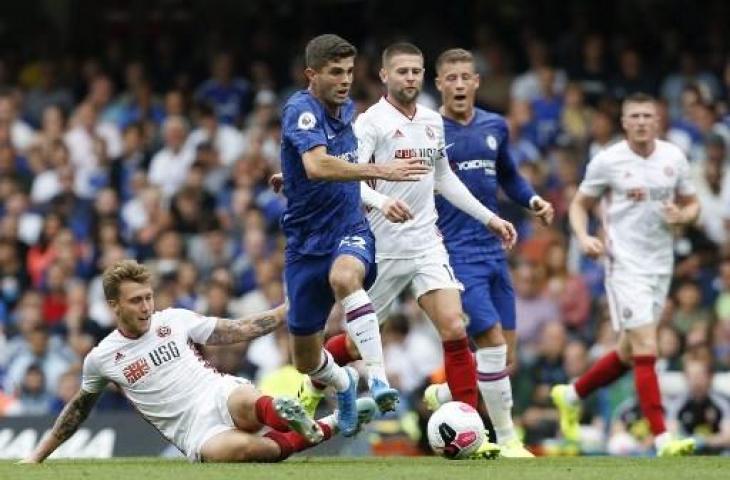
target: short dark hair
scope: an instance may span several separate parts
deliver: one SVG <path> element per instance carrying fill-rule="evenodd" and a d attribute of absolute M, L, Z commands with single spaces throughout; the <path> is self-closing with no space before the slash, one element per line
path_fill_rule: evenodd
<path fill-rule="evenodd" d="M 315 70 L 319 70 L 328 64 L 327 63 L 345 58 L 353 57 L 357 55 L 357 48 L 341 37 L 334 34 L 324 34 L 314 38 L 308 42 L 305 51 L 305 62 L 307 67 Z"/>
<path fill-rule="evenodd" d="M 624 99 L 622 103 L 622 111 L 628 104 L 633 103 L 656 103 L 656 98 L 649 94 L 642 92 L 635 92 Z"/>
<path fill-rule="evenodd" d="M 454 63 L 463 62 L 474 63 L 474 58 L 471 52 L 461 48 L 453 48 L 445 51 L 441 53 L 438 57 L 436 61 L 435 67 L 437 74 L 442 65 L 448 63 Z"/>
<path fill-rule="evenodd" d="M 383 50 L 382 55 L 381 61 L 383 66 L 393 57 L 400 54 L 415 55 L 423 57 L 423 53 L 418 47 L 411 43 L 407 42 L 398 42 L 390 45 Z"/>

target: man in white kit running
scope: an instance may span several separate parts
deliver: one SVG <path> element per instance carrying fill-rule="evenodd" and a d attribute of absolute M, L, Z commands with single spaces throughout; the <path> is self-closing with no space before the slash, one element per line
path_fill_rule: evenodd
<path fill-rule="evenodd" d="M 416 103 L 424 79 L 424 59 L 420 50 L 410 43 L 396 43 L 385 49 L 382 56 L 381 79 L 387 88 L 387 95 L 356 119 L 355 132 L 358 139 L 358 158 L 360 162 L 385 163 L 398 159 L 418 159 L 433 169 L 419 181 L 400 185 L 393 182 L 378 180 L 362 185 L 363 201 L 369 208 L 368 217 L 376 239 L 376 259 L 379 274 L 369 292 L 379 320 L 386 320 L 388 308 L 401 292 L 411 284 L 420 306 L 434 323 L 443 341 L 446 377 L 454 399 L 477 408 L 478 396 L 475 359 L 469 348 L 460 296 L 461 285 L 455 277 L 436 222 L 434 194 L 435 189 L 457 207 L 473 216 L 497 234 L 507 248 L 511 248 L 517 238 L 512 224 L 500 218 L 480 203 L 450 169 L 444 139 L 443 121 L 439 113 Z M 345 333 L 329 339 L 326 346 L 339 365 L 358 359 L 357 351 Z M 310 414 L 319 394 L 305 383 L 299 398 Z"/>
<path fill-rule="evenodd" d="M 612 383 L 633 367 L 636 390 L 641 409 L 654 436 L 657 456 L 688 455 L 694 450 L 694 439 L 676 439 L 666 430 L 659 386 L 655 369 L 657 350 L 657 322 L 669 288 L 673 266 L 673 229 L 693 223 L 699 215 L 700 207 L 691 181 L 688 162 L 679 148 L 670 143 L 657 139 L 658 117 L 655 99 L 640 92 L 627 98 L 622 104 L 622 125 L 626 133 L 626 139 L 604 150 L 593 158 L 588 165 L 586 174 L 570 206 L 570 222 L 583 252 L 592 257 L 606 256 L 606 289 L 613 326 L 620 334 L 617 348 L 600 359 L 573 384 L 553 386 L 551 396 L 560 413 L 560 424 L 563 435 L 569 441 L 579 441 L 580 400 L 599 388 Z M 588 215 L 600 198 L 605 238 L 602 240 L 588 233 Z"/>
<path fill-rule="evenodd" d="M 102 276 L 105 297 L 117 320 L 117 329 L 104 338 L 84 359 L 81 388 L 60 414 L 51 431 L 23 463 L 40 463 L 78 430 L 109 381 L 118 385 L 139 413 L 192 461 L 231 462 L 260 461 L 278 461 L 331 437 L 337 430 L 336 414 L 316 422 L 309 418 L 296 400 L 264 396 L 247 380 L 219 373 L 201 357 L 196 344 L 225 345 L 251 340 L 270 332 L 283 323 L 286 312 L 285 306 L 237 320 L 206 317 L 185 309 L 169 309 L 155 312 L 150 271 L 133 260 L 123 260 L 109 267 Z M 364 422 L 370 419 L 377 407 L 371 398 L 358 399 L 359 418 Z"/>

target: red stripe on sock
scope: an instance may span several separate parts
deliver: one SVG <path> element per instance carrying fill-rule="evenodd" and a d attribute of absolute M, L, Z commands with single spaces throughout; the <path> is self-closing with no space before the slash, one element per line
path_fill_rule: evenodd
<path fill-rule="evenodd" d="M 463 402 L 475 408 L 478 406 L 478 393 L 476 373 L 476 363 L 473 355 L 470 350 L 467 338 L 456 340 L 443 342 L 444 357 L 446 380 L 454 400 Z"/>
<path fill-rule="evenodd" d="M 666 431 L 664 416 L 659 386 L 655 368 L 656 357 L 652 355 L 637 355 L 633 357 L 634 361 L 634 369 L 635 385 L 639 400 L 640 405 L 642 412 L 648 421 L 652 432 L 654 436 L 660 435 Z"/>
<path fill-rule="evenodd" d="M 597 389 L 609 384 L 619 378 L 627 372 L 629 367 L 622 363 L 616 351 L 612 351 L 602 357 L 586 372 L 576 381 L 574 386 L 577 394 L 580 398 L 584 398 Z"/>
<path fill-rule="evenodd" d="M 287 422 L 279 417 L 274 407 L 272 397 L 263 395 L 256 400 L 255 405 L 255 411 L 258 421 L 262 424 L 281 432 L 286 432 L 290 430 Z"/>

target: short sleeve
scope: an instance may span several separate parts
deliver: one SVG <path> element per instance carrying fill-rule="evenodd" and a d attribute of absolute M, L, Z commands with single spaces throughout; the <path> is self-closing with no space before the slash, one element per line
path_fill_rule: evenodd
<path fill-rule="evenodd" d="M 696 194 L 696 189 L 691 177 L 691 173 L 689 164 L 684 154 L 678 151 L 679 159 L 679 166 L 677 190 L 678 193 L 683 196 L 691 196 Z"/>
<path fill-rule="evenodd" d="M 186 309 L 169 309 L 169 314 L 172 318 L 173 325 L 181 325 L 186 329 L 187 335 L 193 342 L 201 344 L 206 343 L 216 326 L 218 318 L 214 317 L 207 317 Z"/>
<path fill-rule="evenodd" d="M 579 187 L 579 191 L 584 194 L 593 197 L 600 197 L 609 186 L 609 174 L 604 155 L 599 154 L 590 161 L 587 167 L 585 176 Z"/>
<path fill-rule="evenodd" d="M 86 357 L 83 363 L 82 372 L 81 389 L 90 393 L 99 393 L 105 388 L 108 382 L 106 378 L 102 374 L 100 370 L 93 349 Z"/>
<path fill-rule="evenodd" d="M 313 107 L 305 103 L 299 104 L 291 104 L 286 107 L 283 114 L 283 137 L 294 146 L 300 155 L 318 146 L 327 146 L 327 140 L 324 128 Z"/>
<path fill-rule="evenodd" d="M 368 163 L 373 155 L 375 151 L 377 143 L 377 130 L 370 117 L 365 114 L 361 114 L 353 124 L 353 129 L 358 141 L 358 159 L 359 163 Z"/>

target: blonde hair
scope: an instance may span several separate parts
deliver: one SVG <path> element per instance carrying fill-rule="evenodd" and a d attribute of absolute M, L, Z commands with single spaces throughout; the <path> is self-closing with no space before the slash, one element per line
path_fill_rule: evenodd
<path fill-rule="evenodd" d="M 464 49 L 458 48 L 452 48 L 441 53 L 437 59 L 435 67 L 438 75 L 438 72 L 443 65 L 447 63 L 456 63 L 461 62 L 474 63 L 474 58 L 472 54 L 468 51 Z"/>
<path fill-rule="evenodd" d="M 124 259 L 126 260 L 117 261 L 105 270 L 102 276 L 102 280 L 104 295 L 107 300 L 118 300 L 120 287 L 123 282 L 128 281 L 145 284 L 151 282 L 152 274 L 146 267 L 131 259 Z"/>

